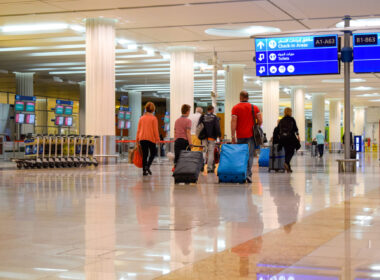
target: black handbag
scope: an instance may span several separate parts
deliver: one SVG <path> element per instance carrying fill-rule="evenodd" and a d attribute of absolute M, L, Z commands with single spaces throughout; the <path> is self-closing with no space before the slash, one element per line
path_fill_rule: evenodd
<path fill-rule="evenodd" d="M 261 128 L 257 123 L 257 119 L 254 111 L 254 107 L 251 103 L 252 108 L 253 122 L 254 120 L 253 130 L 253 134 L 255 145 L 255 146 L 259 146 L 263 145 L 264 141 L 264 134 Z"/>

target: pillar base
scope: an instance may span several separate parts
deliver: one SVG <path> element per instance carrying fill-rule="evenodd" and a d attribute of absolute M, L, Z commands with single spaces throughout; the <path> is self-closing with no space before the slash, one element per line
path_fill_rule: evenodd
<path fill-rule="evenodd" d="M 98 161 L 99 164 L 102 164 L 117 163 L 119 156 L 116 152 L 116 136 L 100 136 L 96 141 L 94 156 Z"/>
<path fill-rule="evenodd" d="M 329 144 L 329 152 L 332 153 L 341 153 L 343 152 L 342 145 L 341 143 L 337 142 L 332 142 L 330 143 Z"/>
<path fill-rule="evenodd" d="M 343 159 L 341 160 L 337 160 L 338 164 L 338 172 L 341 173 L 356 173 L 356 164 L 358 160 L 354 159 L 346 159 L 348 160 Z"/>

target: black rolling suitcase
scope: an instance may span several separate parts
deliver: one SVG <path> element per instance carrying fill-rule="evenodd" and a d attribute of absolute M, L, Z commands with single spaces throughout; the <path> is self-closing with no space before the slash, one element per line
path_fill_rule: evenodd
<path fill-rule="evenodd" d="M 284 172 L 285 170 L 285 166 L 284 168 L 285 162 L 285 151 L 283 147 L 279 148 L 279 145 L 277 144 L 273 144 L 270 149 L 269 162 L 269 167 L 268 171 L 270 172 L 273 170 L 277 172 Z"/>
<path fill-rule="evenodd" d="M 174 171 L 173 176 L 175 179 L 175 184 L 184 183 L 188 184 L 191 183 L 197 183 L 198 178 L 200 173 L 203 169 L 204 165 L 203 153 L 199 151 L 181 151 L 179 158 Z"/>

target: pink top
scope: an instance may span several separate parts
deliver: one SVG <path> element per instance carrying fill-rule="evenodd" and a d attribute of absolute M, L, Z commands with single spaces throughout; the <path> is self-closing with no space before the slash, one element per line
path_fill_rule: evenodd
<path fill-rule="evenodd" d="M 158 121 L 156 117 L 154 115 L 146 113 L 140 119 L 138 124 L 138 128 L 136 137 L 136 141 L 147 140 L 151 142 L 156 143 L 160 141 L 158 127 Z"/>
<path fill-rule="evenodd" d="M 175 140 L 176 140 L 179 138 L 186 139 L 184 140 L 189 140 L 187 137 L 187 131 L 188 129 L 191 130 L 191 126 L 192 124 L 190 119 L 182 116 L 176 120 L 174 128 L 174 132 Z"/>

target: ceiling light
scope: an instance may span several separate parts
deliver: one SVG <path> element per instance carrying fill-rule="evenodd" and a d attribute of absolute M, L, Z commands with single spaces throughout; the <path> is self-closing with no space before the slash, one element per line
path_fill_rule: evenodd
<path fill-rule="evenodd" d="M 45 56 L 58 56 L 75 55 L 84 55 L 87 53 L 84 51 L 67 51 L 65 52 L 47 52 L 31 53 L 27 55 L 30 56 L 38 56 L 36 57 Z"/>
<path fill-rule="evenodd" d="M 358 95 L 355 97 L 375 97 L 380 96 L 380 94 L 378 93 L 372 93 L 368 94 L 364 94 Z"/>
<path fill-rule="evenodd" d="M 238 28 L 212 28 L 205 30 L 205 33 L 210 35 L 228 37 L 249 37 L 253 35 L 261 34 L 266 33 L 270 33 L 281 32 L 280 28 L 261 26 L 248 26 L 250 27 Z"/>
<path fill-rule="evenodd" d="M 56 71 L 52 72 L 49 72 L 50 75 L 62 75 L 77 74 L 84 74 L 87 72 L 85 71 Z"/>
<path fill-rule="evenodd" d="M 23 33 L 36 32 L 53 31 L 57 31 L 64 30 L 68 28 L 68 24 L 62 23 L 45 23 L 43 24 L 38 24 L 18 25 L 9 25 L 1 27 L 1 31 L 5 33 Z"/>
<path fill-rule="evenodd" d="M 344 83 L 344 79 L 325 79 L 321 81 L 324 83 Z M 354 83 L 359 83 L 364 82 L 367 80 L 358 78 L 354 78 L 349 80 L 351 81 L 349 82 Z"/>
<path fill-rule="evenodd" d="M 49 66 L 68 66 L 83 65 L 86 63 L 82 62 L 60 62 L 58 63 L 43 63 L 36 65 L 33 66 L 37 66 L 44 67 Z"/>
<path fill-rule="evenodd" d="M 380 102 L 380 99 L 374 99 L 372 100 L 368 100 L 371 102 Z"/>
<path fill-rule="evenodd" d="M 76 24 L 74 25 L 70 25 L 69 28 L 74 31 L 82 33 L 85 33 L 86 32 L 86 28 L 85 27 L 81 25 L 76 25 Z"/>
<path fill-rule="evenodd" d="M 144 45 L 143 50 L 146 51 L 147 55 L 152 56 L 154 56 L 156 52 L 154 49 L 147 47 L 146 48 Z"/>
<path fill-rule="evenodd" d="M 162 57 L 166 60 L 170 60 L 171 59 L 171 55 L 167 53 L 162 53 Z"/>
<path fill-rule="evenodd" d="M 117 39 L 116 38 L 116 42 L 121 45 L 125 45 L 134 44 L 136 43 L 133 41 L 121 38 Z"/>
<path fill-rule="evenodd" d="M 373 87 L 361 86 L 359 87 L 352 88 L 352 91 L 367 91 L 374 90 L 374 89 Z"/>
<path fill-rule="evenodd" d="M 350 27 L 367 27 L 380 26 L 380 18 L 369 18 L 365 19 L 361 19 L 351 20 L 350 23 Z M 344 21 L 342 21 L 337 24 L 336 23 L 336 27 L 340 28 L 344 27 Z"/>

